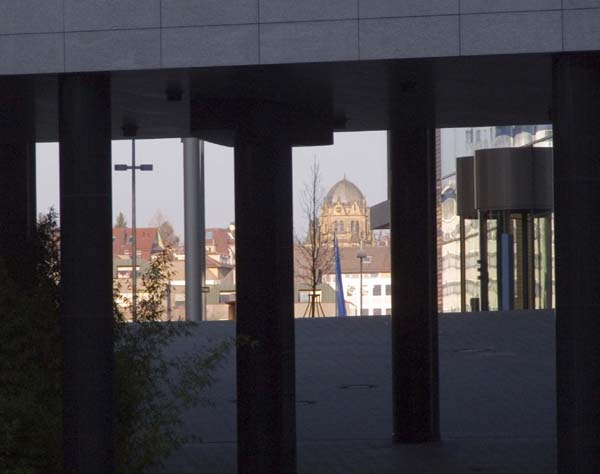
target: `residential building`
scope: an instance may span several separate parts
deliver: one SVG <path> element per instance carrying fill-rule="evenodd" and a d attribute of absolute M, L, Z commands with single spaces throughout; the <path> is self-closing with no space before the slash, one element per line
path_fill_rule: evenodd
<path fill-rule="evenodd" d="M 350 247 L 340 248 L 340 258 L 343 290 L 345 300 L 353 305 L 354 313 L 348 315 L 365 315 L 374 316 L 391 314 L 391 272 L 390 247 L 382 246 L 363 247 L 364 258 L 358 258 L 359 249 Z M 332 267 L 323 277 L 323 282 L 328 284 L 337 291 L 335 267 Z M 362 309 L 361 306 L 361 290 L 362 292 Z"/>
<path fill-rule="evenodd" d="M 231 265 L 235 265 L 235 224 L 231 223 L 227 228 L 206 228 L 205 235 L 205 239 L 206 255 L 219 262 Z"/>
<path fill-rule="evenodd" d="M 149 260 L 153 254 L 160 253 L 165 247 L 161 236 L 158 227 L 138 227 L 136 230 L 136 242 L 137 256 L 145 260 Z M 113 227 L 112 231 L 113 247 L 113 257 L 124 258 L 131 258 L 133 235 L 133 229 L 125 227 Z"/>

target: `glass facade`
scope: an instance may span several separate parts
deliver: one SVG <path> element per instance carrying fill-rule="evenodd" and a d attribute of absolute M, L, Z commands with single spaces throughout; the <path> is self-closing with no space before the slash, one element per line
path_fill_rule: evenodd
<path fill-rule="evenodd" d="M 550 125 L 529 126 L 515 126 L 445 129 L 441 130 L 440 158 L 442 175 L 440 184 L 441 228 L 441 295 L 443 312 L 475 311 L 483 309 L 498 310 L 501 306 L 501 263 L 499 259 L 502 233 L 506 233 L 511 238 L 512 274 L 508 278 L 512 277 L 513 309 L 545 309 L 554 307 L 553 232 L 553 217 L 551 212 L 541 212 L 526 210 L 487 212 L 481 229 L 478 219 L 462 219 L 457 213 L 456 157 L 472 156 L 476 150 L 486 148 L 525 146 L 552 147 L 552 130 Z M 487 277 L 482 279 L 482 270 Z M 480 230 L 484 230 L 484 235 L 480 235 Z M 486 292 L 482 294 L 484 285 Z"/>

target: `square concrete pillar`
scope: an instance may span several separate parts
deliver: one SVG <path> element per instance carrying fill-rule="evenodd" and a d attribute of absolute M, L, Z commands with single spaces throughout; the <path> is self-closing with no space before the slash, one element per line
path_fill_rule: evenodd
<path fill-rule="evenodd" d="M 600 232 L 600 54 L 567 54 L 554 57 L 554 101 L 553 108 L 554 142 L 554 182 L 556 289 L 557 387 L 558 474 L 584 474 L 600 472 L 600 254 L 597 249 Z"/>
<path fill-rule="evenodd" d="M 242 338 L 237 353 L 238 455 L 238 473 L 259 474 L 270 473 L 287 474 L 296 472 L 295 386 L 294 310 L 293 303 L 293 223 L 291 145 L 279 142 L 274 135 L 258 136 L 239 133 L 236 140 L 235 153 L 236 276 L 236 305 L 237 335 Z"/>
<path fill-rule="evenodd" d="M 394 442 L 407 443 L 435 441 L 439 439 L 438 339 L 437 330 L 437 270 L 435 156 L 435 130 L 424 126 L 389 131 L 390 208 L 391 226 L 392 297 L 393 409 L 393 438 Z"/>
<path fill-rule="evenodd" d="M 64 342 L 64 474 L 110 474 L 115 472 L 113 428 L 114 418 L 112 308 L 112 241 L 110 77 L 106 74 L 73 74 L 60 77 L 59 119 L 60 151 L 61 300 L 61 317 Z"/>
<path fill-rule="evenodd" d="M 32 279 L 34 269 L 33 242 L 36 230 L 36 204 L 35 145 L 33 95 L 34 91 L 29 79 L 16 76 L 0 78 L 0 229 L 0 257 L 4 262 L 11 277 L 20 284 L 27 285 Z"/>

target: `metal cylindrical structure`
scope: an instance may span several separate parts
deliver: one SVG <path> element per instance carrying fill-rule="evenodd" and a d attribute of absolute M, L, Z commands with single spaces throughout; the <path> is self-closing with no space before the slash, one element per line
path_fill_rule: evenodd
<path fill-rule="evenodd" d="M 474 192 L 475 188 L 474 163 L 474 156 L 465 156 L 456 158 L 457 214 L 465 219 L 478 219 L 477 209 L 475 207 L 475 197 Z"/>
<path fill-rule="evenodd" d="M 475 154 L 474 166 L 475 184 L 475 206 L 479 211 L 520 210 L 527 210 L 532 211 L 549 210 L 553 208 L 553 181 L 552 148 L 543 148 L 526 147 L 522 148 L 504 148 L 477 150 Z"/>
<path fill-rule="evenodd" d="M 204 284 L 205 249 L 204 196 L 204 177 L 203 154 L 204 147 L 197 137 L 187 137 L 182 139 L 184 151 L 184 196 L 185 244 L 186 253 L 185 262 L 186 283 L 185 288 L 186 321 L 200 321 L 205 319 L 204 312 L 202 288 Z"/>

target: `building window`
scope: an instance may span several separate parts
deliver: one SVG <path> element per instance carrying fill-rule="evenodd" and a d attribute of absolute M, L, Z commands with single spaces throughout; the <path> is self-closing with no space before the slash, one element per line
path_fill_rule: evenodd
<path fill-rule="evenodd" d="M 368 309 L 363 308 L 361 311 L 361 315 L 364 316 L 368 316 L 369 314 L 369 313 Z"/>
<path fill-rule="evenodd" d="M 374 285 L 373 288 L 373 296 L 381 296 L 381 285 Z"/>
<path fill-rule="evenodd" d="M 118 266 L 117 269 L 117 278 L 120 279 L 131 279 L 132 275 L 132 266 Z M 136 265 L 137 272 L 137 276 L 139 277 L 140 271 L 140 267 Z"/>
<path fill-rule="evenodd" d="M 236 298 L 235 297 L 236 294 L 235 291 L 220 291 L 219 294 L 219 302 L 220 304 L 224 304 L 232 302 L 234 302 Z"/>
<path fill-rule="evenodd" d="M 310 299 L 312 291 L 313 290 L 299 290 L 298 299 L 300 303 L 310 303 Z M 316 290 L 315 293 L 315 299 L 316 303 L 321 301 L 321 297 L 322 291 L 320 290 Z"/>
<path fill-rule="evenodd" d="M 391 308 L 385 308 L 385 315 L 391 315 Z"/>
<path fill-rule="evenodd" d="M 179 294 L 176 294 L 175 297 L 175 308 L 178 309 L 185 307 L 185 294 L 183 293 Z"/>
<path fill-rule="evenodd" d="M 373 315 L 378 316 L 382 314 L 382 310 L 378 308 L 377 308 L 373 310 Z"/>
<path fill-rule="evenodd" d="M 389 296 L 390 294 L 391 296 L 391 285 L 387 284 L 389 285 L 385 285 L 385 294 Z"/>
<path fill-rule="evenodd" d="M 453 198 L 447 198 L 442 204 L 442 218 L 447 221 L 453 219 L 456 215 L 457 210 L 456 207 L 456 200 Z"/>

